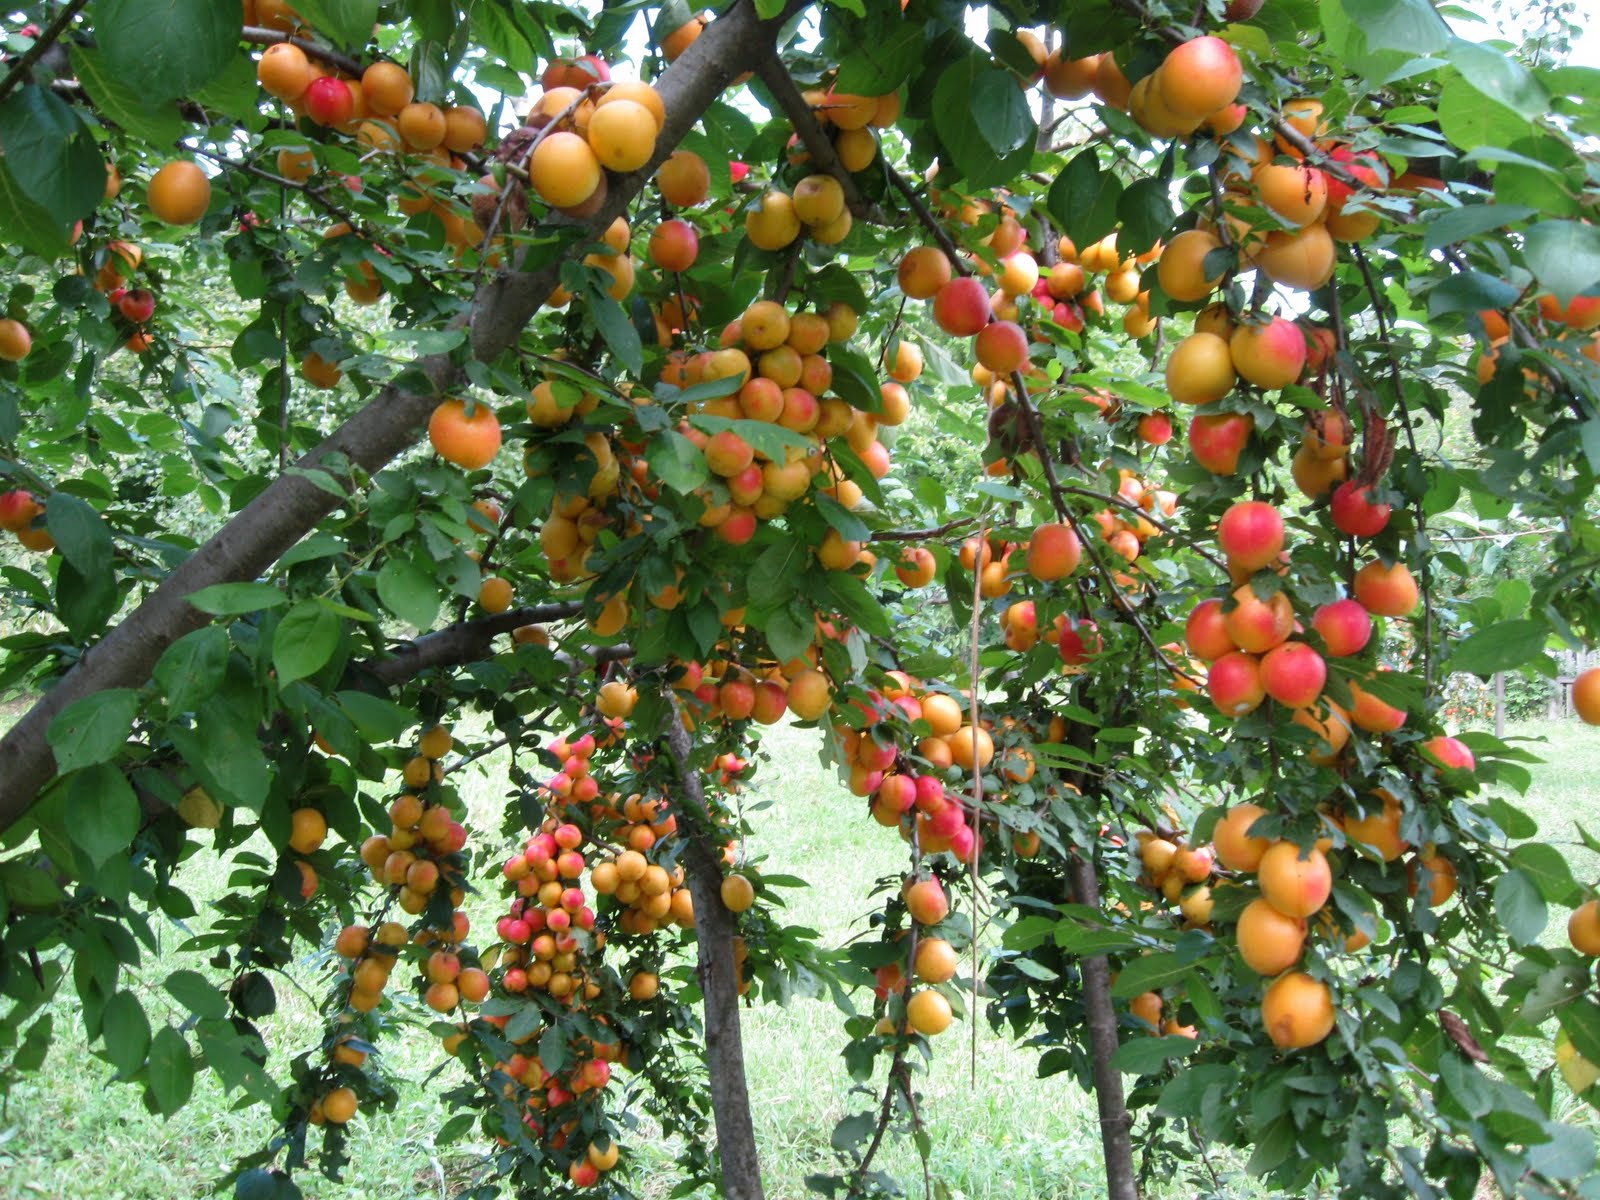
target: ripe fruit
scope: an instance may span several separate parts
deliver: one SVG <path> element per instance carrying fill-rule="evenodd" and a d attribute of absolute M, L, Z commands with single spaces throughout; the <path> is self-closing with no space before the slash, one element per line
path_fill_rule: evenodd
<path fill-rule="evenodd" d="M 1312 223 L 1295 232 L 1275 231 L 1268 234 L 1265 243 L 1255 254 L 1256 265 L 1273 281 L 1289 287 L 1310 291 L 1325 285 L 1332 274 L 1336 258 L 1336 252 L 1332 237 L 1322 224 Z"/>
<path fill-rule="evenodd" d="M 577 134 L 562 131 L 546 135 L 534 150 L 528 161 L 529 176 L 535 191 L 547 203 L 558 208 L 571 208 L 582 204 L 595 194 L 602 180 L 601 164 L 589 142 Z"/>
<path fill-rule="evenodd" d="M 1208 333 L 1195 333 L 1186 338 L 1175 348 L 1166 365 L 1165 376 L 1168 390 L 1175 402 L 1199 405 L 1211 403 L 1226 395 L 1235 385 L 1237 378 L 1228 343 L 1218 336 Z"/>
<path fill-rule="evenodd" d="M 1298 379 L 1304 370 L 1307 352 L 1305 338 L 1298 325 L 1281 317 L 1275 317 L 1265 324 L 1240 324 L 1230 338 L 1230 352 L 1234 366 L 1240 376 L 1257 387 L 1269 390 L 1282 388 Z"/>
<path fill-rule="evenodd" d="M 483 147 L 487 134 L 486 120 L 482 112 L 475 108 L 467 106 L 454 106 L 445 110 L 446 132 L 443 145 L 453 153 L 460 154 L 470 153 Z"/>
<path fill-rule="evenodd" d="M 31 334 L 21 322 L 10 318 L 0 319 L 0 359 L 16 363 L 26 358 L 31 349 Z"/>
<path fill-rule="evenodd" d="M 1218 527 L 1218 543 L 1232 564 L 1251 571 L 1260 569 L 1277 559 L 1283 548 L 1285 533 L 1283 518 L 1272 505 L 1259 501 L 1246 501 L 1233 504 L 1220 519 Z"/>
<path fill-rule="evenodd" d="M 1251 969 L 1264 976 L 1278 975 L 1300 961 L 1308 927 L 1303 919 L 1285 915 L 1264 899 L 1257 898 L 1249 903 L 1240 914 L 1236 931 L 1237 944 L 1242 958 Z"/>
<path fill-rule="evenodd" d="M 939 247 L 921 246 L 909 250 L 898 267 L 897 276 L 901 291 L 908 297 L 914 299 L 927 299 L 932 297 L 952 279 L 952 267 L 948 256 Z"/>
<path fill-rule="evenodd" d="M 322 76 L 311 81 L 304 94 L 304 102 L 307 114 L 316 123 L 325 126 L 340 126 L 351 120 L 355 110 L 355 100 L 349 86 L 343 81 L 332 76 Z"/>
<path fill-rule="evenodd" d="M 1260 662 L 1260 676 L 1264 690 L 1273 699 L 1292 708 L 1301 708 L 1312 704 L 1321 694 L 1327 678 L 1326 664 L 1321 655 L 1304 642 L 1288 641 L 1267 652 Z"/>
<path fill-rule="evenodd" d="M 680 208 L 697 206 L 705 201 L 709 193 L 709 171 L 703 159 L 691 151 L 679 150 L 670 155 L 661 165 L 656 174 L 656 181 L 664 199 L 670 204 Z"/>
<path fill-rule="evenodd" d="M 1416 609 L 1420 596 L 1418 585 L 1404 563 L 1399 562 L 1387 567 L 1378 559 L 1360 569 L 1355 575 L 1352 588 L 1355 598 L 1371 613 L 1379 616 L 1402 617 Z"/>
<path fill-rule="evenodd" d="M 480 606 L 487 612 L 496 613 L 508 611 L 511 606 L 514 594 L 512 585 L 508 580 L 495 576 L 489 576 L 482 579 L 477 599 Z"/>
<path fill-rule="evenodd" d="M 1212 664 L 1207 675 L 1207 692 L 1220 712 L 1227 716 L 1238 717 L 1251 712 L 1261 704 L 1266 694 L 1261 681 L 1259 661 L 1254 655 L 1234 651 L 1222 657 Z"/>
<path fill-rule="evenodd" d="M 1473 771 L 1476 765 L 1474 756 L 1467 746 L 1454 737 L 1440 735 L 1429 739 L 1422 744 L 1421 751 L 1428 760 L 1447 769 Z"/>
<path fill-rule="evenodd" d="M 407 146 L 416 151 L 423 152 L 432 150 L 443 143 L 447 130 L 444 114 L 435 104 L 414 101 L 404 106 L 396 116 L 397 130 Z"/>
<path fill-rule="evenodd" d="M 1222 273 L 1207 274 L 1204 265 L 1207 255 L 1221 247 L 1220 241 L 1212 232 L 1197 229 L 1186 231 L 1175 236 L 1163 251 L 1157 267 L 1158 280 L 1163 291 L 1172 299 L 1181 302 L 1199 301 L 1210 295 L 1221 281 Z"/>
<path fill-rule="evenodd" d="M 993 321 L 981 328 L 975 339 L 975 351 L 979 362 L 997 376 L 1008 376 L 1028 363 L 1028 339 L 1020 326 L 1010 321 Z"/>
<path fill-rule="evenodd" d="M 1343 483 L 1334 489 L 1330 502 L 1330 516 L 1335 526 L 1344 533 L 1358 537 L 1371 537 L 1385 529 L 1391 514 L 1391 505 L 1375 500 L 1372 488 L 1351 480 Z"/>
<path fill-rule="evenodd" d="M 1380 810 L 1365 817 L 1346 816 L 1343 822 L 1345 833 L 1352 841 L 1362 843 L 1374 850 L 1386 862 L 1396 861 L 1410 846 L 1400 835 L 1402 809 L 1398 799 L 1391 794 L 1384 793 Z"/>
<path fill-rule="evenodd" d="M 493 410 L 479 403 L 469 417 L 464 401 L 451 398 L 438 405 L 429 419 L 428 434 L 434 450 L 447 461 L 468 470 L 476 470 L 486 466 L 493 460 L 501 445 L 501 427 Z"/>
<path fill-rule="evenodd" d="M 738 874 L 730 874 L 723 879 L 720 890 L 723 905 L 734 913 L 742 913 L 751 908 L 755 901 L 755 889 L 747 878 Z"/>
<path fill-rule="evenodd" d="M 342 1125 L 346 1123 L 356 1114 L 358 1107 L 358 1100 L 355 1092 L 350 1087 L 340 1087 L 329 1092 L 320 1102 L 322 1115 L 325 1121 L 333 1124 Z"/>
<path fill-rule="evenodd" d="M 310 854 L 319 849 L 326 837 L 327 831 L 326 820 L 318 810 L 307 808 L 300 808 L 291 813 L 291 832 L 288 845 L 299 854 Z"/>
<path fill-rule="evenodd" d="M 1582 721 L 1591 725 L 1600 725 L 1600 666 L 1585 671 L 1578 675 L 1572 686 L 1571 697 L 1574 710 Z"/>
<path fill-rule="evenodd" d="M 794 675 L 789 684 L 787 691 L 788 704 L 791 711 L 802 720 L 816 720 L 827 712 L 832 703 L 831 683 L 823 672 L 814 668 L 807 668 Z"/>
<path fill-rule="evenodd" d="M 979 333 L 989 321 L 992 313 L 989 297 L 981 281 L 971 275 L 953 279 L 942 286 L 934 296 L 932 308 L 934 321 L 951 336 L 970 336 Z"/>
<path fill-rule="evenodd" d="M 1190 614 L 1186 622 L 1185 633 L 1185 644 L 1192 655 L 1207 661 L 1213 661 L 1233 652 L 1238 648 L 1227 631 L 1222 601 L 1212 598 L 1201 602 Z"/>
<path fill-rule="evenodd" d="M 1313 848 L 1303 854 L 1295 842 L 1281 841 L 1271 846 L 1263 855 L 1258 867 L 1259 880 L 1264 898 L 1286 916 L 1301 918 L 1309 917 L 1322 908 L 1331 893 L 1332 878 L 1329 864 L 1321 851 Z"/>
<path fill-rule="evenodd" d="M 1239 458 L 1254 430 L 1254 418 L 1248 414 L 1232 413 L 1202 413 L 1195 416 L 1189 427 L 1189 441 L 1191 454 L 1200 465 L 1215 474 L 1232 475 L 1237 471 Z"/>
<path fill-rule="evenodd" d="M 162 222 L 172 225 L 188 225 L 198 221 L 209 208 L 212 190 L 210 181 L 202 169 L 191 161 L 177 160 L 166 164 L 151 178 L 147 190 L 147 199 L 152 212 Z"/>
<path fill-rule="evenodd" d="M 1246 583 L 1233 593 L 1234 607 L 1226 612 L 1224 619 L 1227 633 L 1241 649 L 1253 654 L 1262 654 L 1285 641 L 1293 630 L 1294 614 L 1287 597 L 1281 591 L 1263 602 L 1250 585 Z"/>
<path fill-rule="evenodd" d="M 1303 972 L 1294 972 L 1283 976 L 1268 987 L 1262 1002 L 1262 1018 L 1269 1036 L 1277 1047 L 1293 1050 L 1312 1046 L 1324 1040 L 1333 1031 L 1335 1012 L 1328 986 Z"/>
<path fill-rule="evenodd" d="M 137 288 L 127 291 L 117 302 L 117 307 L 122 316 L 134 324 L 142 324 L 152 318 L 155 308 L 155 297 L 148 289 Z M 5 356 L 2 337 L 0 339 L 0 357 Z"/>
<path fill-rule="evenodd" d="M 916 993 L 906 1002 L 906 1020 L 911 1029 L 925 1036 L 934 1036 L 946 1030 L 953 1021 L 953 1013 L 949 1003 L 943 995 L 933 990 L 924 990 Z"/>
<path fill-rule="evenodd" d="M 1322 170 L 1302 164 L 1287 165 L 1268 162 L 1257 166 L 1252 173 L 1252 179 L 1265 207 L 1286 225 L 1305 226 L 1315 221 L 1323 214 L 1327 201 L 1327 180 Z"/>
<path fill-rule="evenodd" d="M 1404 725 L 1407 715 L 1404 709 L 1394 707 L 1362 688 L 1355 679 L 1347 680 L 1354 703 L 1350 716 L 1351 723 L 1366 732 L 1379 734 L 1394 732 Z"/>
<path fill-rule="evenodd" d="M 1170 52 L 1160 67 L 1156 84 L 1162 102 L 1175 117 L 1197 121 L 1234 102 L 1242 85 L 1243 68 L 1233 48 L 1217 36 L 1204 36 L 1191 39 Z"/>
<path fill-rule="evenodd" d="M 791 198 L 782 192 L 768 191 L 762 195 L 757 206 L 747 212 L 745 222 L 746 234 L 754 245 L 763 250 L 779 250 L 791 244 L 800 234 L 802 222 L 794 210 Z"/>
<path fill-rule="evenodd" d="M 1039 526 L 1030 539 L 1026 556 L 1026 569 L 1035 579 L 1047 582 L 1063 578 L 1076 570 L 1081 559 L 1081 541 L 1069 525 L 1052 523 Z"/>
<path fill-rule="evenodd" d="M 1569 918 L 1567 929 L 1569 940 L 1575 950 L 1591 957 L 1600 956 L 1600 900 L 1591 899 L 1586 901 L 1573 911 Z"/>
<path fill-rule="evenodd" d="M 671 271 L 683 271 L 692 266 L 698 256 L 699 242 L 698 233 L 692 225 L 680 219 L 664 220 L 653 232 L 649 244 L 649 253 L 652 262 L 661 269 Z"/>
<path fill-rule="evenodd" d="M 795 184 L 792 193 L 792 200 L 796 215 L 808 226 L 827 226 L 839 220 L 845 211 L 845 199 L 841 184 L 832 175 L 816 174 L 804 178 Z"/>
<path fill-rule="evenodd" d="M 297 101 L 305 94 L 313 80 L 313 73 L 309 60 L 300 48 L 286 42 L 272 45 L 263 51 L 257 65 L 257 79 L 268 94 L 290 103 Z"/>
<path fill-rule="evenodd" d="M 1258 868 L 1261 858 L 1273 843 L 1268 838 L 1250 835 L 1249 830 L 1259 818 L 1266 815 L 1266 811 L 1259 806 L 1247 803 L 1230 807 L 1213 829 L 1213 847 L 1218 861 L 1225 867 L 1233 871 L 1252 872 Z"/>
<path fill-rule="evenodd" d="M 948 915 L 950 908 L 948 899 L 938 879 L 928 878 L 911 884 L 904 889 L 904 901 L 913 920 L 922 925 L 936 925 Z"/>
<path fill-rule="evenodd" d="M 407 71 L 393 63 L 379 62 L 371 65 L 364 71 L 361 81 L 363 96 L 370 114 L 381 117 L 394 116 L 414 99 L 414 85 Z"/>
<path fill-rule="evenodd" d="M 600 162 L 613 171 L 627 173 L 643 167 L 654 154 L 658 127 L 654 115 L 643 105 L 634 100 L 620 99 L 596 107 L 590 119 L 586 136 Z"/>
<path fill-rule="evenodd" d="M 1313 628 L 1324 641 L 1327 654 L 1332 657 L 1345 657 L 1360 653 L 1369 642 L 1372 631 L 1372 621 L 1369 613 L 1358 601 L 1347 598 L 1325 604 L 1317 609 L 1312 620 Z"/>
<path fill-rule="evenodd" d="M 918 978 L 924 982 L 934 984 L 946 982 L 954 977 L 958 969 L 958 956 L 949 942 L 939 938 L 924 938 L 918 944 L 914 959 L 914 970 Z"/>

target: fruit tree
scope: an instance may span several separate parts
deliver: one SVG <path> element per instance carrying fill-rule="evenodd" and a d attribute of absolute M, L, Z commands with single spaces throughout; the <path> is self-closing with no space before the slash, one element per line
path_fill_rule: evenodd
<path fill-rule="evenodd" d="M 889 1194 L 877 1150 L 940 1119 L 917 1095 L 919 1065 L 981 1019 L 1041 1049 L 1040 1067 L 1093 1091 L 1113 1200 L 1233 1153 L 1272 1188 L 1358 1196 L 1595 1195 L 1594 1139 L 1565 1089 L 1598 1099 L 1600 912 L 1587 832 L 1542 831 L 1518 805 L 1531 752 L 1443 719 L 1447 677 L 1545 668 L 1544 650 L 1599 637 L 1600 70 L 1572 63 L 1563 7 L 1528 45 L 1430 0 L 734 1 L 723 10 L 531 0 L 62 0 L 4 6 L 0 155 L 0 684 L 26 701 L 0 741 L 0 1090 L 46 1062 L 63 1012 L 153 1112 L 175 1113 L 203 1071 L 259 1108 L 262 1147 L 220 1183 L 243 1197 L 295 1197 L 303 1169 L 340 1172 L 368 1114 L 395 1102 L 381 1055 L 398 1038 L 435 1041 L 454 1116 L 437 1137 L 490 1144 L 471 1194 L 630 1194 L 629 1106 L 680 1137 L 684 1178 L 743 1200 L 764 1194 L 739 1041 L 741 1004 L 831 994 L 848 1069 L 880 1099 L 830 1132 L 838 1169 L 810 1185 L 836 1197 Z M 903 873 L 853 888 L 867 934 L 843 952 L 784 922 L 775 879 L 742 844 L 764 729 L 797 723 L 861 802 L 861 837 L 904 841 Z M 261 1028 L 288 966 L 323 953 L 321 1016 L 274 1075 Z M 1543 570 L 1499 578 L 1483 521 L 1537 533 Z M 203 916 L 183 889 L 186 858 L 230 854 L 230 894 Z M 500 814 L 471 823 L 456 786 L 494 757 Z M 157 980 L 141 964 L 175 922 L 193 965 Z M 1579 714 L 1600 723 L 1600 674 L 1574 685 Z"/>

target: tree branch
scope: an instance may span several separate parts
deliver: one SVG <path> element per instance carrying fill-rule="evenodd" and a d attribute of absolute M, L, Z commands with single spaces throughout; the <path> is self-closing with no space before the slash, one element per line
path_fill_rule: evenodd
<path fill-rule="evenodd" d="M 422 424 L 442 396 L 463 381 L 465 369 L 446 355 L 434 355 L 415 363 L 428 386 L 411 389 L 391 384 L 297 463 L 300 468 L 281 475 L 173 572 L 127 618 L 81 658 L 0 740 L 0 831 L 24 815 L 57 769 L 45 730 L 66 706 L 109 687 L 142 687 L 168 644 L 211 619 L 189 604 L 189 595 L 212 584 L 256 579 L 342 501 L 307 476 L 312 471 L 351 480 L 358 472 L 370 475 L 416 444 Z M 651 162 L 641 171 L 612 180 L 607 202 L 587 225 L 596 236 L 618 216 L 710 103 L 769 47 L 782 23 L 803 5 L 795 0 L 773 20 L 761 21 L 749 0 L 742 0 L 721 17 L 661 76 L 656 85 L 668 115 Z M 529 272 L 518 258 L 476 292 L 467 315 L 454 326 L 469 328 L 472 356 L 490 362 L 510 348 L 558 282 L 561 259 Z"/>
<path fill-rule="evenodd" d="M 24 79 L 39 60 L 59 39 L 73 19 L 87 6 L 89 0 L 71 0 L 53 22 L 42 31 L 31 46 L 22 55 L 0 83 L 0 99 L 4 99 Z"/>
<path fill-rule="evenodd" d="M 523 608 L 459 623 L 404 644 L 392 657 L 368 661 L 362 664 L 384 686 L 394 686 L 434 667 L 453 666 L 490 657 L 493 652 L 493 639 L 525 625 L 572 618 L 582 612 L 582 601 L 575 600 Z"/>
<path fill-rule="evenodd" d="M 898 172 L 885 164 L 889 181 L 904 197 L 921 224 L 930 232 L 950 260 L 953 271 L 959 275 L 967 275 L 972 273 L 959 247 L 944 227 L 933 215 L 921 198 Z"/>
<path fill-rule="evenodd" d="M 241 40 L 249 44 L 267 46 L 283 43 L 293 44 L 309 57 L 326 63 L 347 74 L 358 77 L 363 74 L 364 68 L 360 62 L 310 40 L 279 31 L 257 26 L 244 26 L 241 33 Z"/>
<path fill-rule="evenodd" d="M 848 207 L 854 218 L 876 224 L 887 223 L 884 214 L 862 194 L 854 178 L 840 161 L 832 144 L 780 59 L 775 52 L 764 56 L 757 64 L 756 72 L 796 131 L 818 171 L 831 175 L 840 183 Z"/>

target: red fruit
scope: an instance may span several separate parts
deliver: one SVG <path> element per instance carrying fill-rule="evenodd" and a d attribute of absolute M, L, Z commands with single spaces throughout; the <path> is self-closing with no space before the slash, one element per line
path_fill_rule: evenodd
<path fill-rule="evenodd" d="M 1309 707 L 1321 694 L 1327 678 L 1326 664 L 1321 655 L 1305 643 L 1289 641 L 1267 652 L 1260 662 L 1260 679 L 1264 691 L 1275 700 L 1291 708 Z"/>
<path fill-rule="evenodd" d="M 152 318 L 155 307 L 155 297 L 149 290 L 140 288 L 125 292 L 117 301 L 119 311 L 126 319 L 135 324 L 142 324 Z"/>
<path fill-rule="evenodd" d="M 1190 453 L 1198 463 L 1214 474 L 1231 475 L 1237 471 L 1239 458 L 1254 430 L 1254 419 L 1247 413 L 1198 414 L 1192 421 L 1189 428 Z"/>
<path fill-rule="evenodd" d="M 975 277 L 965 276 L 953 279 L 939 289 L 932 302 L 934 320 L 943 330 L 953 336 L 972 336 L 977 334 L 988 324 L 992 312 L 989 296 L 982 283 Z"/>
<path fill-rule="evenodd" d="M 1475 759 L 1470 749 L 1454 737 L 1440 735 L 1426 741 L 1421 748 L 1424 755 L 1430 761 L 1447 768 L 1471 771 L 1475 770 Z"/>
<path fill-rule="evenodd" d="M 684 220 L 674 218 L 663 222 L 653 231 L 649 245 L 649 252 L 652 262 L 661 269 L 676 272 L 687 270 L 696 260 L 698 253 L 698 234 L 694 227 Z"/>
<path fill-rule="evenodd" d="M 1226 716 L 1237 717 L 1245 715 L 1257 708 L 1266 697 L 1262 682 L 1259 661 L 1255 656 L 1240 651 L 1224 655 L 1211 665 L 1207 678 L 1208 692 L 1217 708 Z"/>
<path fill-rule="evenodd" d="M 1149 445 L 1163 445 L 1170 441 L 1173 435 L 1173 427 L 1170 417 L 1163 413 L 1149 413 L 1140 417 L 1137 426 L 1137 433 L 1140 439 Z"/>
<path fill-rule="evenodd" d="M 1223 610 L 1223 602 L 1218 599 L 1209 599 L 1200 603 L 1191 613 L 1186 623 L 1185 640 L 1187 647 L 1193 655 L 1209 662 L 1217 660 L 1237 650 L 1237 646 L 1227 631 Z"/>
<path fill-rule="evenodd" d="M 730 181 L 735 184 L 744 180 L 750 174 L 750 165 L 737 161 L 729 161 Z"/>
<path fill-rule="evenodd" d="M 1256 571 L 1274 561 L 1283 549 L 1285 530 L 1282 517 L 1272 505 L 1258 501 L 1246 501 L 1233 504 L 1221 519 L 1218 528 L 1219 543 L 1226 556 L 1238 566 Z"/>
<path fill-rule="evenodd" d="M 1374 166 L 1380 161 L 1372 151 L 1358 153 L 1347 145 L 1333 147 L 1328 156 L 1330 160 L 1343 166 L 1348 174 L 1355 177 L 1369 189 L 1382 190 L 1382 178 Z M 1330 172 L 1325 172 L 1328 204 L 1336 214 L 1354 193 L 1354 188 Z"/>
<path fill-rule="evenodd" d="M 1372 629 L 1371 617 L 1366 608 L 1354 599 L 1342 599 L 1321 606 L 1313 616 L 1312 626 L 1325 642 L 1328 654 L 1333 657 L 1345 657 L 1360 653 L 1370 640 Z"/>
<path fill-rule="evenodd" d="M 27 529 L 42 509 L 30 492 L 19 489 L 0 494 L 0 528 L 9 532 L 16 532 Z"/>
<path fill-rule="evenodd" d="M 1376 501 L 1371 488 L 1350 480 L 1341 484 L 1333 491 L 1330 503 L 1330 514 L 1334 525 L 1344 533 L 1358 537 L 1373 537 L 1385 528 L 1391 515 L 1391 508 L 1389 504 Z"/>
<path fill-rule="evenodd" d="M 1066 624 L 1059 633 L 1058 650 L 1065 666 L 1081 666 L 1100 653 L 1103 645 L 1095 621 L 1083 620 Z"/>
<path fill-rule="evenodd" d="M 1028 363 L 1028 340 L 1020 326 L 1011 321 L 993 321 L 981 328 L 975 337 L 975 351 L 979 362 L 997 376 L 1008 376 Z"/>
<path fill-rule="evenodd" d="M 1075 303 L 1057 302 L 1052 311 L 1052 320 L 1063 329 L 1069 332 L 1081 332 L 1085 326 L 1085 320 L 1082 308 Z"/>
<path fill-rule="evenodd" d="M 316 123 L 325 126 L 338 126 L 350 121 L 354 114 L 354 98 L 345 82 L 332 76 L 323 76 L 312 80 L 304 95 L 304 102 L 307 115 Z"/>

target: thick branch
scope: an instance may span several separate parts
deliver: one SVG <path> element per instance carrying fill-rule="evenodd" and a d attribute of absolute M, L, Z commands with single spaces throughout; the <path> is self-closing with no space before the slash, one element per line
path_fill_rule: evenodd
<path fill-rule="evenodd" d="M 45 730 L 65 706 L 109 687 L 143 687 L 166 646 L 210 619 L 187 602 L 193 592 L 214 584 L 257 578 L 341 502 L 305 474 L 313 469 L 349 480 L 355 472 L 373 473 L 416 444 L 422 424 L 442 396 L 462 382 L 464 370 L 440 354 L 416 363 L 430 386 L 410 391 L 392 384 L 305 457 L 297 470 L 281 475 L 178 568 L 115 629 L 95 645 L 0 741 L 0 831 L 24 814 L 56 768 Z M 752 5 L 744 0 L 710 26 L 656 84 L 668 114 L 652 163 L 639 172 L 612 180 L 607 202 L 587 227 L 597 235 L 614 220 L 710 103 L 743 71 L 753 67 L 799 0 L 770 22 L 759 20 Z M 513 264 L 483 286 L 474 297 L 469 320 L 472 354 L 481 361 L 494 360 L 510 347 L 559 281 L 560 260 L 528 272 Z"/>
<path fill-rule="evenodd" d="M 782 62 L 775 52 L 763 57 L 757 64 L 757 74 L 795 129 L 818 171 L 831 175 L 839 181 L 849 209 L 855 218 L 875 224 L 885 224 L 885 217 L 876 206 L 862 194 L 854 178 L 840 161 L 832 144 Z"/>
<path fill-rule="evenodd" d="M 571 618 L 582 612 L 582 602 L 576 600 L 524 608 L 466 621 L 426 635 L 404 645 L 393 656 L 364 664 L 372 676 L 387 687 L 399 684 L 430 668 L 454 666 L 487 658 L 493 655 L 493 638 L 526 625 Z"/>
<path fill-rule="evenodd" d="M 674 698 L 666 710 L 665 740 L 678 773 L 686 804 L 681 805 L 680 831 L 686 840 L 683 861 L 694 905 L 699 979 L 703 997 L 706 1052 L 724 1200 L 763 1200 L 764 1194 L 749 1101 L 740 1023 L 737 966 L 732 945 L 737 922 L 721 900 L 722 865 L 714 834 L 705 824 L 707 811 L 699 776 L 692 763 L 692 746 Z"/>
<path fill-rule="evenodd" d="M 0 99 L 6 97 L 26 77 L 33 67 L 51 46 L 55 44 L 74 18 L 87 6 L 88 0 L 71 0 L 53 22 L 42 31 L 31 46 L 22 55 L 0 83 Z"/>

